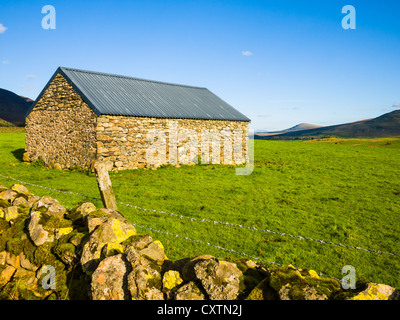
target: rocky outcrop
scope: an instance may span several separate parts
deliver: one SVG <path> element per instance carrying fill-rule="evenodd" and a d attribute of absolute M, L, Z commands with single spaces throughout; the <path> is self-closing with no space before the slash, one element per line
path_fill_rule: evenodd
<path fill-rule="evenodd" d="M 318 276 L 315 271 L 298 269 L 291 266 L 268 268 L 257 263 L 243 259 L 227 261 L 210 255 L 205 255 L 173 261 L 166 258 L 164 246 L 149 235 L 137 233 L 133 225 L 118 212 L 110 209 L 97 208 L 91 203 L 82 203 L 72 209 L 65 208 L 57 200 L 50 197 L 33 196 L 24 186 L 15 184 L 9 188 L 0 185 L 0 299 L 63 299 L 124 300 L 316 300 L 338 299 L 359 300 L 376 300 L 399 299 L 399 291 L 387 285 L 368 283 L 361 284 L 357 290 L 343 290 L 337 280 Z"/>

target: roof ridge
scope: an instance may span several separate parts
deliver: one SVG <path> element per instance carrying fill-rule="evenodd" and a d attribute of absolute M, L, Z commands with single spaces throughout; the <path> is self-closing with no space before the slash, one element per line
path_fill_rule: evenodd
<path fill-rule="evenodd" d="M 250 119 L 217 96 L 206 88 L 196 87 L 149 80 L 119 75 L 69 68 L 59 66 L 53 75 L 41 92 L 27 114 L 34 108 L 44 93 L 54 80 L 57 75 L 61 74 L 72 87 L 98 116 L 105 114 L 125 116 L 137 116 L 163 118 L 220 120 L 243 121 L 251 121 Z M 122 83 L 117 79 L 127 79 L 126 83 Z"/>
<path fill-rule="evenodd" d="M 134 77 L 115 74 L 86 70 L 79 69 L 66 67 L 62 67 L 60 66 L 59 68 L 64 71 L 66 70 L 69 71 L 74 71 L 78 72 L 95 74 L 113 77 L 123 78 L 128 79 L 142 81 L 161 84 L 169 85 L 174 86 L 190 88 L 208 90 L 207 88 L 203 87 L 195 86 L 180 84 L 166 82 L 146 79 Z"/>

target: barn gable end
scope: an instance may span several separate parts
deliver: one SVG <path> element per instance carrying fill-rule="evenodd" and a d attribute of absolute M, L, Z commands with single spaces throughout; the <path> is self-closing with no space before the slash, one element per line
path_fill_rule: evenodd
<path fill-rule="evenodd" d="M 41 94 L 26 119 L 26 150 L 32 162 L 41 159 L 49 166 L 52 167 L 56 164 L 62 168 L 68 168 L 76 166 L 81 167 L 89 167 L 96 158 L 96 126 L 97 116 L 61 74 L 57 73 Z"/>

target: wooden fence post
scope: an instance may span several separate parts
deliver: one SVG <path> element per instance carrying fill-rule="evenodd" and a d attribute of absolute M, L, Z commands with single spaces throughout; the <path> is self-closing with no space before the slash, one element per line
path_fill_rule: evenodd
<path fill-rule="evenodd" d="M 103 204 L 105 208 L 110 209 L 118 210 L 117 205 L 116 199 L 113 191 L 111 181 L 108 172 L 111 168 L 110 164 L 102 163 L 96 163 L 94 166 L 96 172 L 96 176 L 98 185 L 100 192 Z"/>

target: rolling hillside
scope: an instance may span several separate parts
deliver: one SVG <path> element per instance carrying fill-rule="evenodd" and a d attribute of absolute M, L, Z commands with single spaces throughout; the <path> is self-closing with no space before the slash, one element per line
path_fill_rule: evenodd
<path fill-rule="evenodd" d="M 280 134 L 289 132 L 293 132 L 303 130 L 318 128 L 322 127 L 317 125 L 306 123 L 301 123 L 299 124 L 287 129 L 279 131 L 261 132 L 255 133 L 258 135 L 262 136 L 266 136 Z"/>
<path fill-rule="evenodd" d="M 4 120 L 0 118 L 0 127 L 10 127 L 14 126 L 13 124 Z"/>
<path fill-rule="evenodd" d="M 394 137 L 400 137 L 400 110 L 397 110 L 390 112 L 376 118 L 349 123 L 304 130 L 281 133 L 282 134 L 269 135 L 255 134 L 255 139 L 274 140 L 285 140 L 308 139 L 316 137 L 325 137 L 334 136 L 348 138 L 371 138 Z"/>
<path fill-rule="evenodd" d="M 23 124 L 25 120 L 25 116 L 27 111 L 33 102 L 31 99 L 24 97 L 19 96 L 12 92 L 4 89 L 0 89 L 0 118 L 7 122 L 11 123 L 15 125 L 19 125 Z M 2 126 L 1 121 L 0 126 Z"/>

